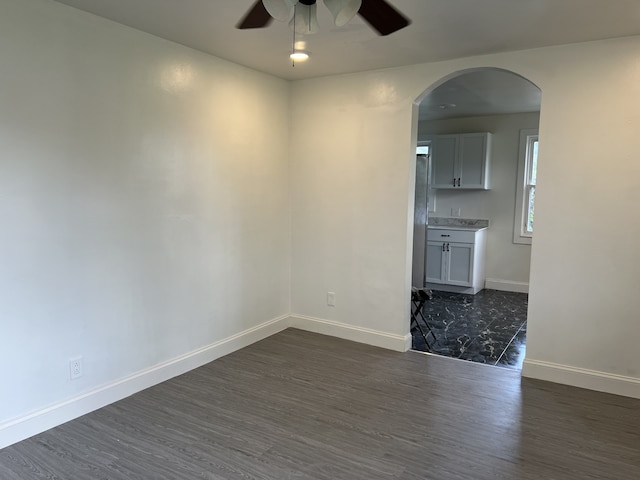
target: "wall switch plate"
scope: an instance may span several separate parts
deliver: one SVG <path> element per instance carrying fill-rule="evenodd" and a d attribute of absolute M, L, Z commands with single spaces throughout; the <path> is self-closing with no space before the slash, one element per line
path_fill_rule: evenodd
<path fill-rule="evenodd" d="M 459 208 L 451 208 L 451 216 L 454 217 L 460 217 L 461 215 L 461 209 Z"/>
<path fill-rule="evenodd" d="M 81 356 L 80 357 L 76 357 L 69 360 L 69 371 L 71 380 L 81 377 L 83 374 L 83 360 Z"/>
<path fill-rule="evenodd" d="M 327 305 L 330 306 L 334 307 L 335 305 L 335 292 L 328 292 L 327 295 Z"/>

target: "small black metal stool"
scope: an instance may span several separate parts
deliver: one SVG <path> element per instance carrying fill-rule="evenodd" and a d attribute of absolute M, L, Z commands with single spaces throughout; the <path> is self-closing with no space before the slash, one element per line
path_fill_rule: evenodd
<path fill-rule="evenodd" d="M 422 311 L 425 303 L 430 299 L 432 294 L 430 289 L 425 288 L 419 289 L 414 287 L 412 290 L 411 300 L 412 304 L 411 323 L 410 327 L 412 330 L 415 325 L 423 338 L 425 342 L 425 345 L 428 351 L 431 351 L 431 347 L 436 340 L 436 337 L 425 317 Z M 431 343 L 430 343 L 428 338 L 430 334 L 432 338 Z M 421 326 L 420 318 L 422 322 Z"/>

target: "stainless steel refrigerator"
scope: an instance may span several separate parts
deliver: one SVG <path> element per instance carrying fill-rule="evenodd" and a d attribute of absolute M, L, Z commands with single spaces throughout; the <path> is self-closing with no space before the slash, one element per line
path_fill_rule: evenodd
<path fill-rule="evenodd" d="M 426 286 L 426 250 L 429 204 L 429 192 L 430 154 L 418 154 L 416 160 L 416 175 L 415 196 L 414 219 L 413 248 L 412 286 L 418 288 L 422 288 Z"/>

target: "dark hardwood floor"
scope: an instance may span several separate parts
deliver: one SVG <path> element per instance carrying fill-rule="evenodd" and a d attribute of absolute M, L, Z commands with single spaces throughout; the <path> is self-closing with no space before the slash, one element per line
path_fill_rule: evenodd
<path fill-rule="evenodd" d="M 520 378 L 520 372 L 410 352 L 403 354 L 291 329 L 186 374 L 0 451 L 0 478 L 4 480 L 45 478 L 70 480 L 95 479 L 392 479 L 407 480 L 430 479 L 594 479 L 637 480 L 640 476 L 640 400 L 621 397 Z"/>

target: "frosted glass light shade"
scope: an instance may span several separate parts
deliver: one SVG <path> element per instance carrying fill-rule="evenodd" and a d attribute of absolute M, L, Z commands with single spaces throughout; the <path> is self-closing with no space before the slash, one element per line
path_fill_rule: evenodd
<path fill-rule="evenodd" d="M 326 6 L 334 17 L 334 21 L 336 26 L 340 27 L 345 25 L 356 15 L 360 8 L 363 0 L 323 0 Z"/>
<path fill-rule="evenodd" d="M 305 61 L 309 59 L 309 54 L 305 52 L 297 51 L 292 52 L 290 55 L 291 60 L 301 62 Z"/>
<path fill-rule="evenodd" d="M 305 5 L 299 2 L 295 7 L 295 14 L 289 25 L 293 27 L 295 23 L 295 32 L 301 34 L 311 34 L 319 32 L 319 25 L 317 19 L 317 4 L 315 3 L 311 5 Z"/>
<path fill-rule="evenodd" d="M 288 21 L 292 18 L 293 12 L 293 8 L 298 2 L 298 0 L 262 0 L 263 5 L 269 14 L 275 19 L 279 21 Z"/>

